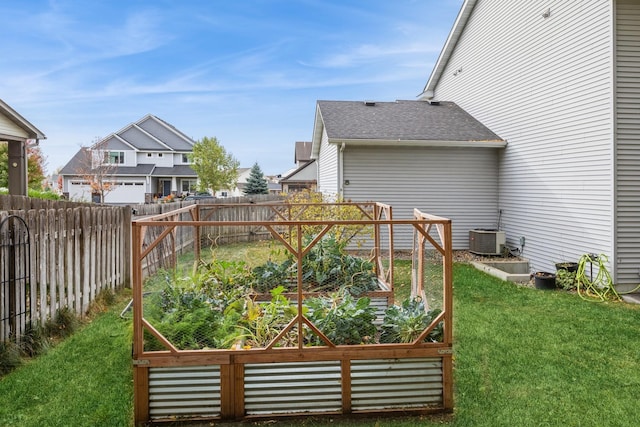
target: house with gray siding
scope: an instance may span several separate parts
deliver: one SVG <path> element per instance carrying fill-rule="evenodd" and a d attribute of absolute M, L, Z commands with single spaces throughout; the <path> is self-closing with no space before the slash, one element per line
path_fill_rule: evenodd
<path fill-rule="evenodd" d="M 518 246 L 521 238 L 525 238 L 524 254 L 536 270 L 553 271 L 555 261 L 577 261 L 584 252 L 608 255 L 613 281 L 628 289 L 640 281 L 640 0 L 526 1 L 466 0 L 463 5 L 420 98 L 424 102 L 453 101 L 508 142 L 497 159 L 497 205 L 502 213 L 501 224 L 506 233 L 508 245 Z"/>
<path fill-rule="evenodd" d="M 139 120 L 96 142 L 90 147 L 81 148 L 59 173 L 63 178 L 63 193 L 68 199 L 91 201 L 93 193 L 90 183 L 85 177 L 98 175 L 101 168 L 108 169 L 102 176 L 111 183 L 111 188 L 105 196 L 105 203 L 116 204 L 130 204 L 149 203 L 170 195 L 178 196 L 195 193 L 197 189 L 197 175 L 190 165 L 190 157 L 194 141 L 170 124 L 153 115 L 149 114 Z"/>
<path fill-rule="evenodd" d="M 453 218 L 454 246 L 461 249 L 467 244 L 466 233 L 470 228 L 499 227 L 506 232 L 507 246 L 522 250 L 522 255 L 530 260 L 532 271 L 555 271 L 555 262 L 576 261 L 585 253 L 606 254 L 614 282 L 624 291 L 640 283 L 640 86 L 640 0 L 602 0 L 527 2 L 484 0 L 465 0 L 417 104 L 428 106 L 454 104 L 500 137 L 487 145 L 503 144 L 491 150 L 430 141 L 425 134 L 420 144 L 410 144 L 401 132 L 425 127 L 424 117 L 401 121 L 395 135 L 380 128 L 380 115 L 334 117 L 319 101 L 314 130 L 314 157 L 318 162 L 318 186 L 323 192 L 340 194 L 346 198 L 380 200 L 396 206 L 402 200 L 428 212 Z M 336 134 L 334 121 L 347 121 Z"/>
<path fill-rule="evenodd" d="M 412 218 L 414 208 L 452 219 L 454 248 L 467 248 L 470 228 L 495 227 L 498 220 L 498 159 L 507 142 L 452 102 L 395 101 L 389 102 L 318 101 L 314 126 L 312 156 L 318 163 L 318 191 L 330 195 L 335 195 L 345 200 L 382 202 L 393 206 L 393 218 Z M 411 246 L 411 236 L 396 236 L 396 245 Z"/>

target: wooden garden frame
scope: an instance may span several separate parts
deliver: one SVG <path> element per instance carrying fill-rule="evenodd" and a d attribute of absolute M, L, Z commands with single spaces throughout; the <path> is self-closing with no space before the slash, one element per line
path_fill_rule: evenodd
<path fill-rule="evenodd" d="M 182 369 L 190 375 L 204 376 L 215 370 L 210 388 L 217 388 L 202 405 L 213 408 L 210 412 L 180 413 L 180 405 L 192 405 L 191 401 L 183 402 L 183 395 L 177 395 L 169 406 L 176 411 L 153 419 L 175 419 L 183 416 L 187 419 L 208 418 L 226 420 L 289 415 L 322 414 L 347 414 L 398 411 L 404 413 L 427 413 L 453 410 L 452 348 L 452 267 L 451 220 L 415 211 L 413 219 L 399 220 L 391 219 L 391 207 L 380 204 L 373 204 L 373 214 L 361 220 L 341 220 L 301 221 L 284 216 L 275 221 L 239 221 L 227 222 L 203 220 L 201 215 L 205 205 L 194 205 L 175 211 L 132 222 L 133 302 L 133 354 L 135 417 L 136 424 L 150 421 L 155 396 L 150 390 L 153 375 L 179 377 Z M 304 297 L 302 286 L 302 268 L 298 268 L 297 304 L 298 314 L 279 336 L 297 325 L 298 347 L 275 347 L 276 339 L 267 347 L 245 350 L 178 350 L 143 317 L 143 261 L 159 242 L 172 236 L 177 227 L 194 227 L 194 248 L 197 254 L 200 250 L 199 232 L 204 227 L 245 226 L 260 226 L 265 228 L 295 255 L 299 266 L 311 245 L 304 248 L 302 242 L 302 226 L 320 226 L 325 233 L 335 226 L 342 225 L 374 226 L 375 251 L 380 251 L 380 227 L 388 227 L 388 251 L 393 254 L 393 229 L 399 226 L 412 227 L 419 242 L 418 251 L 423 251 L 424 245 L 431 245 L 442 257 L 443 298 L 442 312 L 412 344 L 335 345 L 301 314 Z M 248 410 L 249 380 L 247 373 L 250 369 L 283 366 L 291 369 L 289 365 L 315 368 L 315 364 L 329 364 L 340 374 L 329 409 L 303 409 L 299 411 L 266 413 Z M 422 371 L 433 370 L 421 367 L 426 364 L 435 366 L 437 387 L 433 403 L 378 408 L 375 404 L 362 404 L 353 385 L 357 380 L 354 369 L 367 370 L 370 364 L 384 363 L 385 372 L 404 362 L 411 370 L 416 362 Z M 303 347 L 301 338 L 303 326 L 313 329 L 327 345 L 320 347 Z M 156 337 L 168 349 L 161 351 L 144 351 L 144 330 Z M 423 295 L 422 271 L 424 265 L 419 261 L 413 265 L 418 271 L 412 284 L 412 295 Z M 428 343 L 423 340 L 440 321 L 444 323 L 444 336 L 442 342 Z M 286 226 L 297 230 L 297 242 L 290 244 L 273 229 L 277 226 Z M 192 380 L 185 377 L 180 383 L 181 390 L 188 390 L 193 399 L 199 402 L 203 393 L 208 395 L 209 388 L 204 392 L 192 391 Z M 379 273 L 393 282 L 393 257 L 387 272 L 376 256 L 376 264 Z M 160 226 L 160 232 L 151 244 L 143 244 L 146 231 Z M 283 204 L 269 206 L 281 215 Z M 180 214 L 190 214 L 191 220 L 176 220 Z M 438 241 L 431 235 L 437 231 Z M 373 371 L 367 375 L 378 375 Z"/>

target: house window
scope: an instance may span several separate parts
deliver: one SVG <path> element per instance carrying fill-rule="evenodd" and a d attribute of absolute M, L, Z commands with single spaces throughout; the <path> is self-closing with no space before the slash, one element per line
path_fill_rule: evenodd
<path fill-rule="evenodd" d="M 106 159 L 106 163 L 111 164 L 123 164 L 124 162 L 124 152 L 122 151 L 111 151 L 107 153 Z"/>
<path fill-rule="evenodd" d="M 152 157 L 152 153 L 147 153 L 147 157 Z"/>
<path fill-rule="evenodd" d="M 158 153 L 158 157 L 163 157 L 163 153 Z"/>
<path fill-rule="evenodd" d="M 190 159 L 188 154 L 184 153 L 182 155 L 182 163 L 186 163 L 186 164 L 190 163 Z"/>
<path fill-rule="evenodd" d="M 189 193 L 191 194 L 196 192 L 197 188 L 197 180 L 184 179 L 183 181 L 182 179 L 182 193 Z"/>

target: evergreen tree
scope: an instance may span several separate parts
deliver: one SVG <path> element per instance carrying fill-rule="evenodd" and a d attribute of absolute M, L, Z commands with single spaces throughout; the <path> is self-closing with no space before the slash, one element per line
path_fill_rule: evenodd
<path fill-rule="evenodd" d="M 262 194 L 268 194 L 268 184 L 257 162 L 256 162 L 251 169 L 244 191 L 245 195 Z"/>

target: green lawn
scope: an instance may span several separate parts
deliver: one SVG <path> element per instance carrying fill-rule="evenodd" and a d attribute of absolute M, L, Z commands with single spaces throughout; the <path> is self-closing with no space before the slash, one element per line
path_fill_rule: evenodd
<path fill-rule="evenodd" d="M 454 375 L 455 409 L 451 417 L 389 417 L 362 419 L 318 418 L 290 421 L 247 423 L 243 425 L 316 426 L 555 426 L 638 426 L 638 401 L 640 394 L 640 306 L 617 303 L 593 303 L 584 301 L 576 295 L 557 291 L 542 291 L 496 280 L 462 263 L 454 266 L 455 371 Z M 117 316 L 125 303 L 120 303 L 42 356 L 0 380 L 0 426 L 129 426 L 132 418 L 132 398 L 130 324 Z"/>

